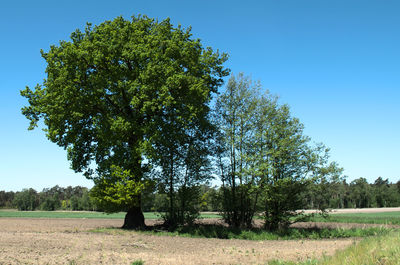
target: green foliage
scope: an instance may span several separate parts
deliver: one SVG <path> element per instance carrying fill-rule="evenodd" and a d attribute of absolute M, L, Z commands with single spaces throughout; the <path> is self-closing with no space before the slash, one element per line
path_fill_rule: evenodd
<path fill-rule="evenodd" d="M 95 180 L 95 186 L 91 190 L 91 195 L 95 200 L 97 205 L 106 212 L 118 212 L 133 206 L 139 206 L 140 202 L 139 198 L 141 193 L 144 189 L 145 184 L 142 182 L 138 182 L 132 174 L 130 170 L 124 170 L 120 167 L 116 166 L 111 166 L 111 173 Z"/>
<path fill-rule="evenodd" d="M 371 207 L 372 205 L 372 198 L 371 189 L 368 184 L 367 180 L 364 178 L 360 178 L 355 180 L 351 182 L 352 190 L 351 197 L 355 204 L 354 206 L 357 208 L 364 208 Z"/>
<path fill-rule="evenodd" d="M 89 196 L 89 192 L 87 188 L 78 186 L 76 187 L 72 187 L 62 188 L 57 185 L 49 189 L 47 187 L 40 192 L 37 192 L 33 189 L 25 190 L 15 193 L 11 192 L 0 192 L 0 196 L 3 193 L 4 195 L 5 204 L 6 208 L 18 208 L 21 210 L 34 210 L 38 209 L 46 211 L 63 210 L 95 210 L 96 207 Z"/>
<path fill-rule="evenodd" d="M 199 185 L 207 182 L 212 176 L 209 156 L 213 155 L 210 150 L 210 140 L 214 130 L 208 115 L 208 108 L 203 111 L 198 113 L 195 117 L 187 117 L 183 119 L 177 113 L 176 107 L 171 108 L 167 107 L 165 111 L 165 115 L 160 123 L 162 127 L 153 139 L 153 151 L 149 157 L 155 169 L 156 178 L 161 185 L 163 190 L 167 196 L 169 204 L 163 217 L 167 225 L 172 226 L 183 224 L 190 223 L 199 215 Z"/>
<path fill-rule="evenodd" d="M 167 202 L 165 206 L 168 211 L 161 213 L 161 217 L 165 220 L 165 225 L 169 227 L 169 229 L 174 229 L 178 225 L 189 224 L 189 225 L 193 224 L 196 219 L 200 216 L 200 194 L 200 190 L 198 186 L 194 186 L 190 187 L 183 186 L 174 194 L 174 198 L 173 205 L 174 203 L 173 211 L 171 211 L 171 207 L 170 196 L 167 196 Z"/>
<path fill-rule="evenodd" d="M 58 196 L 54 196 L 50 197 L 46 197 L 42 202 L 40 205 L 40 209 L 46 211 L 53 211 L 59 209 L 61 206 L 60 200 L 56 197 Z"/>
<path fill-rule="evenodd" d="M 288 227 L 292 222 L 296 220 L 299 215 L 299 213 L 295 210 L 303 208 L 303 202 L 301 197 L 301 193 L 306 187 L 305 183 L 300 181 L 294 181 L 288 178 L 284 178 L 273 181 L 271 184 L 267 185 L 263 193 L 265 195 L 260 199 L 264 201 L 265 209 L 264 216 L 265 224 L 266 228 L 274 230 L 283 227 Z"/>
<path fill-rule="evenodd" d="M 200 188 L 200 207 L 201 211 L 204 211 L 219 212 L 222 210 L 221 201 L 222 201 L 221 190 L 216 187 L 210 187 L 206 185 L 201 185 Z"/>
<path fill-rule="evenodd" d="M 39 197 L 37 193 L 34 189 L 30 188 L 31 189 L 25 189 L 20 192 L 16 193 L 14 198 L 13 203 L 19 209 L 17 210 L 26 211 L 32 211 L 36 209 L 39 205 Z"/>
<path fill-rule="evenodd" d="M 13 202 L 15 194 L 14 192 L 10 191 L 8 192 L 4 191 L 0 191 L 0 208 L 14 208 Z"/>
<path fill-rule="evenodd" d="M 154 203 L 153 210 L 157 212 L 166 212 L 168 209 L 169 205 L 168 198 L 167 194 L 161 193 L 157 193 L 156 195 L 155 193 L 155 198 Z"/>
<path fill-rule="evenodd" d="M 137 260 L 133 262 L 132 261 L 131 265 L 143 265 L 144 263 L 145 262 L 141 260 Z"/>
<path fill-rule="evenodd" d="M 153 180 L 147 180 L 141 195 L 141 207 L 144 212 L 146 212 L 155 211 L 155 202 L 157 194 L 155 191 L 157 183 Z"/>
<path fill-rule="evenodd" d="M 391 191 L 390 192 L 390 187 L 388 179 L 384 180 L 380 177 L 378 177 L 375 181 L 373 185 L 374 188 L 373 191 L 376 203 L 376 207 L 385 207 L 389 206 L 391 200 L 393 200 L 392 195 L 395 192 Z"/>
<path fill-rule="evenodd" d="M 90 191 L 84 190 L 81 196 L 77 196 L 77 195 L 72 196 L 70 200 L 69 199 L 70 204 L 70 208 L 69 209 L 74 211 L 78 211 L 87 210 L 85 211 L 92 210 L 96 210 L 94 209 L 101 207 L 98 205 L 96 205 L 96 202 L 94 198 L 90 197 L 89 192 Z"/>
<path fill-rule="evenodd" d="M 237 77 L 233 76 L 229 80 L 225 92 L 220 95 L 217 101 L 215 122 L 218 126 L 219 132 L 216 136 L 215 142 L 216 146 L 217 164 L 219 168 L 222 187 L 223 201 L 222 199 L 223 216 L 226 222 L 230 225 L 238 227 L 242 226 L 251 227 L 252 218 L 257 209 L 257 200 L 259 189 L 254 189 L 255 179 L 255 174 L 252 174 L 252 164 L 249 160 L 249 155 L 254 144 L 254 117 L 256 111 L 259 83 L 254 83 L 240 73 Z"/>
<path fill-rule="evenodd" d="M 267 118 L 260 117 L 258 131 L 259 139 L 258 144 L 260 152 L 256 153 L 255 157 L 258 162 L 256 169 L 260 174 L 259 184 L 262 190 L 261 200 L 264 206 L 265 220 L 265 226 L 269 229 L 276 229 L 280 227 L 286 227 L 293 221 L 293 217 L 299 215 L 296 210 L 304 208 L 306 204 L 303 199 L 304 194 L 312 183 L 321 183 L 325 182 L 329 179 L 340 176 L 342 169 L 337 167 L 336 163 L 328 163 L 329 151 L 324 145 L 320 144 L 314 146 L 310 144 L 311 139 L 303 134 L 303 126 L 298 119 L 291 117 L 288 105 L 278 106 L 275 101 L 269 102 L 264 98 L 260 104 L 260 110 Z M 324 205 L 320 205 L 322 211 Z"/>

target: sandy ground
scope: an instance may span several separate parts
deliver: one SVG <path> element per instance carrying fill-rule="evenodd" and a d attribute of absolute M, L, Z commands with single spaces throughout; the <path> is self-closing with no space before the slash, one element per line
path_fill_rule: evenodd
<path fill-rule="evenodd" d="M 230 240 L 157 236 L 134 232 L 118 231 L 107 233 L 95 233 L 88 230 L 103 227 L 121 227 L 123 220 L 95 219 L 50 219 L 0 218 L 0 264 L 131 264 L 134 260 L 142 259 L 146 264 L 263 264 L 272 259 L 281 259 L 297 261 L 324 255 L 332 255 L 336 250 L 345 248 L 357 241 L 356 239 L 321 240 L 259 241 Z M 148 224 L 155 221 L 150 220 Z"/>

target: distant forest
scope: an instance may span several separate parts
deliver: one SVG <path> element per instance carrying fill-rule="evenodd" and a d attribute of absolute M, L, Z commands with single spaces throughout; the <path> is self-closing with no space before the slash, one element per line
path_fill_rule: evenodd
<path fill-rule="evenodd" d="M 365 178 L 359 178 L 348 183 L 344 180 L 340 182 L 330 182 L 313 184 L 302 196 L 307 209 L 344 208 L 396 207 L 400 206 L 400 181 L 393 183 L 379 177 L 372 183 L 368 183 Z M 73 187 L 69 186 L 65 188 L 57 186 L 51 188 L 47 188 L 39 192 L 31 188 L 16 192 L 10 191 L 0 191 L 0 208 L 12 208 L 25 211 L 40 210 L 51 211 L 55 210 L 90 211 L 103 211 L 91 197 L 89 188 L 79 186 Z M 213 187 L 205 185 L 199 186 L 200 194 L 197 204 L 197 208 L 201 211 L 222 211 L 222 190 L 218 187 Z M 147 212 L 152 211 L 163 212 L 168 210 L 168 206 L 167 193 L 161 189 L 156 192 L 146 192 L 141 195 L 145 198 L 142 205 L 143 210 Z"/>

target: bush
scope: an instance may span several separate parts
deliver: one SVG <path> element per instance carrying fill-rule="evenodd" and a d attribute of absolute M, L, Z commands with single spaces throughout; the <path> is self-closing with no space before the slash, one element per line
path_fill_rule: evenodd
<path fill-rule="evenodd" d="M 200 191 L 200 186 L 194 186 L 189 187 L 185 186 L 181 186 L 178 191 L 173 194 L 173 202 L 171 208 L 171 194 L 165 195 L 165 200 L 161 202 L 155 202 L 160 203 L 158 206 L 165 210 L 161 215 L 164 221 L 164 225 L 173 230 L 176 226 L 188 224 L 191 225 L 200 215 L 201 198 Z"/>

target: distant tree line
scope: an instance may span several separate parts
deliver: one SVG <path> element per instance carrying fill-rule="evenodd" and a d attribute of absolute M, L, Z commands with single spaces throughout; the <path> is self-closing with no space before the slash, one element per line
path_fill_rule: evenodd
<path fill-rule="evenodd" d="M 389 180 L 379 177 L 372 183 L 368 183 L 365 178 L 359 178 L 354 180 L 349 183 L 345 180 L 331 182 L 312 184 L 306 192 L 301 193 L 301 198 L 305 203 L 305 209 L 326 209 L 387 207 L 400 207 L 400 180 L 396 183 L 389 182 Z M 14 208 L 25 211 L 40 210 L 50 211 L 57 210 L 68 210 L 77 211 L 81 210 L 90 211 L 103 211 L 91 196 L 88 188 L 79 186 L 73 187 L 69 186 L 65 188 L 57 186 L 53 186 L 55 187 L 43 189 L 40 193 L 31 188 L 17 192 L 9 191 L 0 191 L 0 208 Z M 223 188 L 215 186 L 199 185 L 195 194 L 196 200 L 192 203 L 194 208 L 200 211 L 223 212 Z M 165 190 L 161 190 L 154 192 L 149 191 L 143 194 L 146 199 L 142 201 L 142 207 L 145 212 L 158 212 L 163 213 L 168 211 L 169 203 L 168 194 Z"/>
<path fill-rule="evenodd" d="M 365 178 L 358 178 L 348 183 L 345 179 L 339 179 L 335 181 L 311 184 L 304 192 L 299 192 L 299 196 L 304 203 L 304 209 L 331 209 L 354 208 L 363 208 L 400 207 L 400 180 L 396 183 L 392 183 L 387 179 L 379 177 L 372 183 L 368 183 Z M 222 187 L 212 187 L 205 185 L 200 185 L 196 207 L 201 211 L 223 212 L 224 208 L 223 206 L 224 190 Z M 167 201 L 167 193 L 157 193 L 145 194 L 147 203 L 142 205 L 144 211 L 166 211 L 168 208 Z"/>
<path fill-rule="evenodd" d="M 39 192 L 31 188 L 16 192 L 12 192 L 0 191 L 0 208 L 16 208 L 23 211 L 44 210 L 44 211 L 65 210 L 71 210 L 75 211 L 84 210 L 90 211 L 91 210 L 96 210 L 96 206 L 94 205 L 93 200 L 89 195 L 89 188 L 78 186 L 74 187 L 70 186 L 64 188 L 57 185 L 49 189 L 46 188 Z"/>
<path fill-rule="evenodd" d="M 387 179 L 383 179 L 382 177 L 378 177 L 373 183 L 368 183 L 365 178 L 359 178 L 347 183 L 346 180 L 340 180 L 332 182 L 324 182 L 312 184 L 305 194 L 304 198 L 307 203 L 307 208 L 311 209 L 328 208 L 336 209 L 337 208 L 349 208 L 400 207 L 400 180 L 396 183 L 392 183 Z"/>

